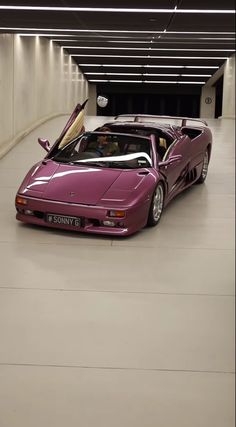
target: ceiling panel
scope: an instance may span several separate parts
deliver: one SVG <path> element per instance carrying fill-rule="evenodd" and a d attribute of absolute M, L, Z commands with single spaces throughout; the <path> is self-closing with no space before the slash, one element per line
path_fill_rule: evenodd
<path fill-rule="evenodd" d="M 224 13 L 223 10 L 233 10 L 235 6 L 232 0 L 219 1 L 203 0 L 148 0 L 144 1 L 118 0 L 100 0 L 99 4 L 94 0 L 86 0 L 86 3 L 78 0 L 67 0 L 29 1 L 23 0 L 7 1 L 0 0 L 0 32 L 14 32 L 24 34 L 43 34 L 64 48 L 71 55 L 89 80 L 106 80 L 119 81 L 124 80 L 133 81 L 176 81 L 180 84 L 204 84 L 215 71 L 224 63 L 225 59 L 233 54 L 235 47 L 235 16 L 231 13 Z M 155 9 L 150 12 L 115 12 L 78 11 L 26 10 L 2 10 L 1 6 L 14 6 L 67 7 L 145 9 Z M 222 13 L 205 13 L 213 9 L 220 9 Z M 202 13 L 189 13 L 194 9 L 202 9 Z M 163 13 L 158 9 L 172 9 Z M 180 12 L 185 9 L 191 9 L 188 13 Z M 176 5 L 179 11 L 173 11 Z"/>
<path fill-rule="evenodd" d="M 218 14 L 211 15 L 207 14 L 206 15 L 202 14 L 195 13 L 190 16 L 189 14 L 178 14 L 174 16 L 172 21 L 167 30 L 174 31 L 215 31 L 219 32 L 228 31 L 234 31 L 235 25 L 235 16 L 230 14 L 230 15 L 225 14 L 222 20 L 222 15 Z"/>

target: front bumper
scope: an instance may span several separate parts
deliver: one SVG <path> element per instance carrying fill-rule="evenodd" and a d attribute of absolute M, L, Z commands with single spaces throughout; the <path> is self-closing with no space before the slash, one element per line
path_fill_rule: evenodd
<path fill-rule="evenodd" d="M 125 212 L 125 218 L 112 218 L 107 215 L 108 210 L 122 209 L 115 206 L 111 207 L 93 206 L 53 201 L 38 198 L 26 197 L 18 193 L 17 196 L 24 197 L 27 201 L 27 205 L 23 206 L 16 203 L 17 214 L 16 215 L 16 219 L 23 222 L 52 228 L 56 228 L 81 232 L 86 233 L 91 233 L 122 236 L 126 236 L 134 233 L 146 225 L 149 206 L 148 207 L 148 202 L 135 206 L 122 208 Z M 53 224 L 46 221 L 46 214 L 51 214 L 77 217 L 81 219 L 81 226 L 77 228 L 73 226 L 62 224 Z M 103 221 L 107 221 L 110 220 L 114 221 L 115 226 L 107 226 L 103 225 Z M 26 214 L 25 211 L 32 211 L 34 214 Z"/>

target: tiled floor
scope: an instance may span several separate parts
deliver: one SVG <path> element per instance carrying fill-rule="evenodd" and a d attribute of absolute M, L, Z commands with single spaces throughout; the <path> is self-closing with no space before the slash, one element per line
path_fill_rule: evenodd
<path fill-rule="evenodd" d="M 144 229 L 132 237 L 112 239 L 108 237 L 91 236 L 27 226 L 15 220 L 14 197 L 17 189 L 28 168 L 44 155 L 42 149 L 36 142 L 39 135 L 54 140 L 64 125 L 66 118 L 60 117 L 44 124 L 28 136 L 0 161 L 0 251 L 1 267 L 0 290 L 0 427 L 234 427 L 234 172 L 234 122 L 230 120 L 209 120 L 214 136 L 213 156 L 205 185 L 193 187 L 177 198 L 166 208 L 159 226 L 154 229 Z M 87 130 L 105 122 L 104 118 L 90 118 L 86 122 Z"/>

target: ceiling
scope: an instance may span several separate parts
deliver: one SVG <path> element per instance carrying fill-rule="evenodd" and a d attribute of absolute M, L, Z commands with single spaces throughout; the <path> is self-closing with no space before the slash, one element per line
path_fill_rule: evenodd
<path fill-rule="evenodd" d="M 100 0 L 99 4 L 94 0 L 81 1 L 77 0 L 5 1 L 0 1 L 0 32 L 13 32 L 23 34 L 40 34 L 50 38 L 56 43 L 64 47 L 77 63 L 89 81 L 93 83 L 101 83 L 109 85 L 118 83 L 158 85 L 195 85 L 202 86 L 235 51 L 235 27 L 234 0 L 220 0 L 148 0 L 144 2 L 140 0 L 115 0 L 111 1 Z M 100 10 L 111 8 L 114 10 Z"/>

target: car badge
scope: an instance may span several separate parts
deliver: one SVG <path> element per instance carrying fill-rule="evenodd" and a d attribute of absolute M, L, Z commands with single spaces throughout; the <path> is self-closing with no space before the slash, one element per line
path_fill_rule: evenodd
<path fill-rule="evenodd" d="M 75 192 L 70 192 L 69 194 L 72 198 L 75 194 Z"/>

